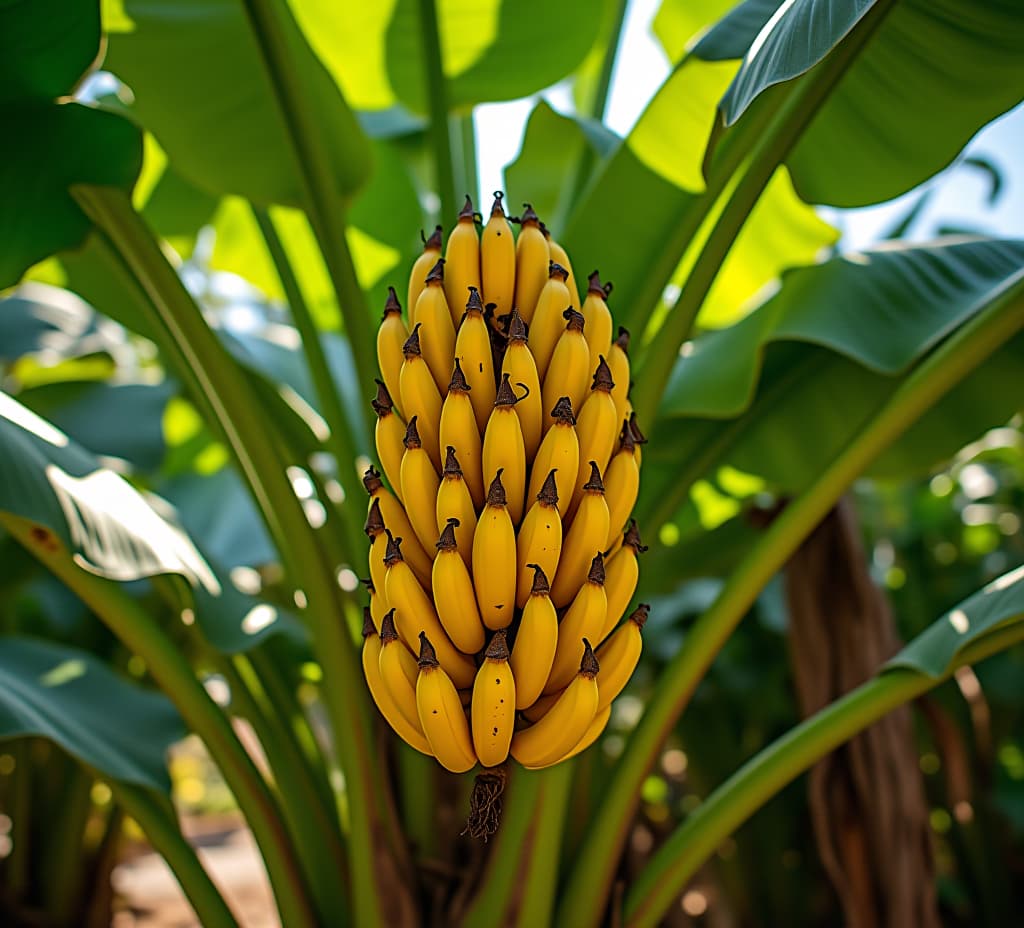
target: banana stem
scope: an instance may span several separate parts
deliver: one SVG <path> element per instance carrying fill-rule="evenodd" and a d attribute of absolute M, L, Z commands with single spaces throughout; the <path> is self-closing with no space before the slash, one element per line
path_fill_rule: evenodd
<path fill-rule="evenodd" d="M 657 924 L 699 867 L 708 859 L 721 842 L 794 778 L 830 752 L 896 708 L 946 681 L 957 667 L 975 663 L 1024 639 L 1024 624 L 1019 623 L 984 637 L 965 649 L 949 672 L 937 678 L 901 667 L 885 671 L 806 720 L 758 754 L 720 786 L 689 818 L 672 833 L 633 883 L 625 900 L 625 924 L 630 928 L 646 928 Z"/>
<path fill-rule="evenodd" d="M 237 923 L 226 903 L 200 862 L 194 850 L 185 839 L 169 807 L 171 803 L 158 801 L 155 796 L 144 789 L 108 778 L 107 783 L 111 790 L 114 800 L 139 826 L 156 852 L 160 854 L 167 863 L 192 906 L 199 921 L 206 928 L 236 928 Z"/>
<path fill-rule="evenodd" d="M 455 195 L 447 84 L 443 68 L 443 50 L 441 46 L 435 0 L 419 0 L 418 4 L 430 122 L 429 132 L 434 152 L 436 178 L 440 203 L 440 217 L 442 222 L 453 222 L 459 210 Z"/>
<path fill-rule="evenodd" d="M 1024 326 L 1024 270 L 1009 280 L 999 295 L 912 371 L 883 406 L 824 472 L 782 512 L 740 563 L 709 610 L 694 624 L 681 650 L 663 672 L 658 685 L 626 747 L 579 854 L 559 914 L 563 920 L 571 915 L 579 925 L 596 925 L 636 804 L 643 778 L 654 763 L 657 753 L 708 667 L 762 589 L 852 483 L 878 455 L 948 391 Z"/>
<path fill-rule="evenodd" d="M 349 419 L 340 401 L 340 397 L 328 364 L 319 333 L 290 262 L 285 248 L 268 211 L 250 204 L 253 214 L 271 257 L 287 299 L 293 322 L 301 337 L 303 350 L 322 414 L 328 425 L 329 435 L 326 443 L 337 463 L 338 478 L 347 498 L 358 499 L 361 491 L 356 474 L 356 459 L 358 455 L 355 438 Z M 331 515 L 340 521 L 340 530 L 350 560 L 362 547 L 362 540 L 345 507 L 332 507 Z"/>

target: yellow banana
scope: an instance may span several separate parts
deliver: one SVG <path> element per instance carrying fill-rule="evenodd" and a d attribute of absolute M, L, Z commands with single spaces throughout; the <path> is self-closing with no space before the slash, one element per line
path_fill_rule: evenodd
<path fill-rule="evenodd" d="M 539 564 L 529 564 L 535 573 L 529 597 L 523 610 L 510 660 L 513 676 L 516 682 L 516 709 L 523 710 L 533 705 L 541 695 L 550 673 L 553 662 L 559 634 L 557 614 L 549 596 L 548 579 Z"/>
<path fill-rule="evenodd" d="M 418 667 L 419 673 L 416 688 L 416 701 L 420 722 L 431 749 L 442 766 L 454 773 L 463 773 L 472 768 L 477 760 L 473 747 L 469 725 L 455 685 L 439 661 L 428 635 L 422 632 L 419 636 L 420 644 Z"/>
<path fill-rule="evenodd" d="M 455 349 L 456 361 L 460 362 L 469 390 L 469 396 L 475 415 L 478 433 L 482 435 L 493 406 L 496 390 L 494 364 L 489 327 L 484 318 L 484 309 L 478 290 L 470 288 L 469 297 L 462 320 L 457 332 Z"/>
<path fill-rule="evenodd" d="M 419 296 L 425 287 L 426 276 L 441 256 L 443 227 L 438 224 L 430 237 L 424 240 L 423 252 L 414 263 L 410 276 L 407 296 L 408 328 L 411 332 L 415 325 L 415 308 Z"/>
<path fill-rule="evenodd" d="M 400 637 L 410 650 L 417 646 L 421 631 L 429 634 L 436 647 L 438 656 L 446 671 L 460 688 L 471 687 L 476 671 L 474 662 L 454 646 L 443 629 L 432 602 L 403 559 L 400 547 L 402 539 L 392 537 L 388 531 L 388 544 L 385 558 L 386 570 L 386 591 L 389 603 L 395 608 L 395 624 Z"/>
<path fill-rule="evenodd" d="M 444 290 L 444 259 L 440 258 L 427 276 L 425 288 L 418 298 L 415 311 L 416 325 L 423 327 L 420 334 L 422 355 L 426 361 L 440 396 L 445 391 L 449 382 L 453 366 L 455 339 L 455 331 Z"/>
<path fill-rule="evenodd" d="M 648 616 L 650 607 L 646 604 L 641 604 L 596 652 L 601 669 L 598 678 L 599 699 L 598 712 L 608 708 L 625 687 L 637 666 L 642 650 L 641 632 Z"/>
<path fill-rule="evenodd" d="M 529 346 L 534 357 L 539 379 L 544 380 L 554 349 L 565 326 L 563 314 L 567 308 L 579 309 L 572 303 L 570 290 L 567 285 L 568 271 L 559 263 L 551 262 L 549 269 L 549 277 L 541 291 L 535 312 L 529 328 Z"/>
<path fill-rule="evenodd" d="M 459 553 L 467 567 L 471 567 L 472 559 L 472 547 L 477 521 L 475 507 L 453 447 L 448 445 L 445 467 L 437 494 L 436 507 L 436 517 L 438 532 L 443 532 L 447 524 L 454 518 L 457 525 L 455 536 Z"/>
<path fill-rule="evenodd" d="M 391 609 L 384 617 L 380 635 L 381 647 L 379 658 L 379 667 L 382 680 L 399 710 L 411 726 L 420 727 L 416 705 L 415 690 L 418 673 L 416 659 L 405 645 L 399 638 L 393 618 L 395 610 Z"/>
<path fill-rule="evenodd" d="M 527 203 L 520 220 L 521 224 L 519 236 L 516 243 L 516 278 L 514 304 L 525 322 L 530 325 L 540 293 L 548 277 L 548 269 L 550 258 L 548 243 L 541 229 L 538 217 L 531 205 Z"/>
<path fill-rule="evenodd" d="M 563 267 L 567 275 L 567 287 L 569 292 L 570 304 L 574 310 L 580 311 L 579 291 L 570 259 L 564 248 L 549 236 L 548 241 L 551 260 Z"/>
<path fill-rule="evenodd" d="M 609 534 L 604 547 L 606 551 L 612 547 L 618 539 L 636 502 L 639 489 L 639 470 L 634 452 L 635 443 L 627 422 L 623 422 L 619 451 L 614 454 L 604 473 L 605 494 L 609 510 Z"/>
<path fill-rule="evenodd" d="M 442 406 L 439 431 L 439 448 L 443 452 L 450 447 L 455 449 L 470 494 L 476 507 L 482 507 L 484 499 L 482 469 L 482 441 L 471 399 L 472 391 L 464 376 L 459 357 L 455 357 L 453 376 Z"/>
<path fill-rule="evenodd" d="M 373 626 L 372 620 L 368 620 L 365 608 L 364 610 L 362 664 L 365 677 L 372 697 L 379 710 L 394 731 L 408 744 L 416 750 L 429 756 L 433 754 L 418 721 L 415 727 L 408 723 L 382 680 L 379 667 L 379 658 L 382 648 L 380 638 Z"/>
<path fill-rule="evenodd" d="M 462 317 L 462 308 L 469 288 L 481 289 L 480 254 L 480 242 L 475 223 L 477 217 L 471 198 L 467 194 L 465 205 L 459 214 L 457 223 L 449 236 L 445 253 L 446 261 L 444 287 L 448 305 L 451 311 L 453 325 L 457 327 Z"/>
<path fill-rule="evenodd" d="M 405 427 L 400 418 L 394 411 L 392 398 L 385 384 L 380 380 L 375 380 L 378 387 L 377 397 L 370 402 L 378 418 L 375 427 L 375 443 L 378 457 L 392 489 L 401 501 L 402 497 L 400 482 L 400 469 L 404 446 Z"/>
<path fill-rule="evenodd" d="M 516 543 L 514 526 L 508 512 L 505 489 L 502 483 L 502 469 L 499 469 L 489 487 L 486 505 L 480 515 L 473 541 L 472 564 L 475 590 L 482 620 L 487 627 L 493 630 L 507 627 L 513 621 L 516 595 Z"/>
<path fill-rule="evenodd" d="M 574 748 L 551 763 L 534 766 L 523 765 L 528 769 L 535 770 L 544 769 L 567 760 L 581 753 L 591 746 L 600 736 L 606 727 L 611 715 L 611 707 L 607 706 L 603 709 L 599 709 L 593 720 L 584 735 Z"/>
<path fill-rule="evenodd" d="M 429 590 L 432 559 L 420 545 L 405 510 L 394 495 L 383 486 L 379 473 L 372 466 L 364 473 L 363 484 L 371 498 L 366 529 L 365 530 L 374 545 L 375 536 L 370 534 L 370 517 L 373 512 L 374 501 L 377 501 L 377 518 L 382 523 L 375 528 L 377 534 L 384 529 L 391 529 L 392 533 L 408 539 L 405 554 L 412 569 L 421 583 Z M 382 589 L 382 575 L 374 573 L 373 559 L 377 550 L 375 546 L 371 553 L 371 574 L 378 589 Z"/>
<path fill-rule="evenodd" d="M 583 487 L 589 478 L 590 469 L 588 462 L 595 461 L 600 472 L 605 472 L 622 425 L 617 419 L 614 401 L 611 396 L 612 383 L 609 368 L 602 356 L 595 370 L 591 391 L 577 417 L 576 430 L 579 440 L 581 465 L 578 470 L 574 492 L 570 503 L 564 507 L 569 519 L 573 517 L 583 493 Z"/>
<path fill-rule="evenodd" d="M 517 732 L 512 739 L 510 753 L 521 764 L 528 767 L 538 767 L 553 763 L 573 749 L 587 732 L 596 715 L 599 695 L 596 679 L 599 672 L 599 664 L 588 641 L 583 640 L 583 655 L 579 671 L 559 698 L 543 717 L 530 727 Z"/>
<path fill-rule="evenodd" d="M 560 623 L 557 647 L 548 680 L 543 689 L 544 694 L 550 694 L 567 686 L 574 676 L 577 666 L 578 644 L 581 639 L 596 640 L 604 627 L 607 614 L 607 596 L 604 588 L 605 576 L 603 557 L 599 552 L 593 559 L 586 581 L 580 588 Z"/>
<path fill-rule="evenodd" d="M 558 568 L 552 587 L 551 597 L 557 608 L 569 604 L 585 581 L 593 558 L 601 549 L 607 536 L 609 514 L 604 495 L 604 489 L 596 464 L 591 461 L 591 478 L 584 487 L 584 492 L 574 520 L 565 535 Z"/>
<path fill-rule="evenodd" d="M 439 479 L 432 463 L 420 439 L 417 427 L 417 416 L 409 420 L 404 441 L 405 451 L 401 463 L 400 476 L 407 512 L 416 537 L 425 550 L 432 548 L 437 538 L 436 521 L 436 502 L 439 485 Z"/>
<path fill-rule="evenodd" d="M 568 397 L 562 396 L 551 410 L 551 417 L 555 423 L 546 432 L 533 462 L 528 493 L 528 499 L 536 499 L 548 474 L 554 469 L 558 500 L 563 502 L 572 499 L 580 458 L 579 442 L 575 427 L 576 420 Z"/>
<path fill-rule="evenodd" d="M 383 620 L 383 616 L 387 613 L 389 608 L 387 602 L 385 593 L 382 591 L 378 592 L 377 588 L 371 577 L 361 580 L 366 588 L 370 602 L 369 606 L 371 618 L 373 622 L 375 630 L 379 633 Z M 386 536 L 383 544 L 386 544 Z"/>
<path fill-rule="evenodd" d="M 556 345 L 544 379 L 542 388 L 543 408 L 548 411 L 552 410 L 560 396 L 568 396 L 573 410 L 580 410 L 591 382 L 590 353 L 584 334 L 584 316 L 568 308 L 563 315 L 567 319 L 567 323 Z M 545 427 L 550 426 L 553 422 L 550 411 Z"/>
<path fill-rule="evenodd" d="M 400 373 L 400 387 L 402 398 L 402 408 L 407 418 L 417 417 L 422 440 L 437 470 L 441 469 L 439 443 L 439 425 L 442 406 L 442 398 L 429 367 L 422 354 L 419 333 L 421 325 L 417 322 L 403 347 L 404 361 Z"/>
<path fill-rule="evenodd" d="M 509 653 L 504 630 L 499 630 L 494 633 L 474 682 L 471 706 L 471 725 L 473 745 L 477 756 L 484 767 L 492 767 L 504 762 L 507 758 L 514 729 L 516 705 L 516 685 L 509 661 Z"/>
<path fill-rule="evenodd" d="M 484 434 L 482 449 L 482 464 L 484 481 L 490 483 L 498 472 L 505 474 L 502 481 L 507 501 L 508 512 L 514 525 L 518 525 L 522 519 L 526 477 L 526 456 L 524 438 L 515 406 L 522 398 L 516 397 L 507 374 L 503 374 L 501 383 L 496 394 L 495 403 Z"/>
<path fill-rule="evenodd" d="M 465 563 L 457 550 L 455 530 L 459 523 L 458 518 L 450 518 L 447 523 L 437 543 L 438 554 L 433 564 L 433 583 L 435 608 L 442 625 L 454 644 L 465 653 L 474 654 L 483 648 L 485 641 L 484 629 L 476 602 L 473 583 Z"/>
<path fill-rule="evenodd" d="M 593 372 L 597 366 L 599 357 L 607 357 L 611 348 L 612 334 L 612 318 L 606 302 L 606 297 L 611 291 L 611 283 L 601 285 L 599 272 L 595 270 L 589 277 L 587 294 L 580 311 L 586 320 L 585 335 L 590 351 L 590 371 Z"/>
<path fill-rule="evenodd" d="M 378 330 L 376 344 L 378 363 L 383 379 L 392 398 L 400 398 L 399 387 L 399 380 L 403 357 L 402 348 L 408 337 L 408 330 L 402 318 L 400 305 L 393 287 L 388 287 L 389 294 L 385 304 L 382 320 Z"/>
<path fill-rule="evenodd" d="M 496 314 L 500 316 L 510 312 L 513 304 L 516 280 L 516 244 L 502 204 L 503 193 L 496 190 L 489 219 L 483 230 L 481 246 L 482 288 L 484 300 L 496 304 Z"/>
<path fill-rule="evenodd" d="M 368 555 L 371 583 L 384 595 L 384 579 L 386 575 L 386 569 L 384 563 L 387 541 L 385 531 L 386 527 L 381 512 L 379 498 L 372 498 L 370 504 L 367 517 L 364 527 L 364 531 L 370 541 L 370 549 Z"/>
<path fill-rule="evenodd" d="M 509 327 L 508 342 L 502 366 L 502 376 L 508 376 L 511 383 L 525 388 L 526 394 L 515 403 L 515 411 L 520 423 L 527 461 L 534 459 L 542 437 L 543 415 L 540 383 L 537 368 L 531 351 L 527 344 L 527 329 L 517 310 L 513 310 Z"/>
<path fill-rule="evenodd" d="M 615 402 L 617 422 L 621 423 L 628 418 L 626 407 L 630 385 L 630 363 L 628 355 L 628 348 L 630 337 L 628 330 L 620 326 L 618 330 L 618 335 L 610 348 L 607 360 L 614 385 L 612 392 L 612 397 Z"/>
<path fill-rule="evenodd" d="M 635 592 L 639 576 L 637 557 L 648 549 L 640 540 L 635 520 L 630 520 L 630 526 L 624 535 L 622 547 L 609 559 L 606 574 L 606 591 L 608 599 L 608 606 L 606 624 L 597 640 L 602 641 L 612 630 L 625 612 Z"/>
<path fill-rule="evenodd" d="M 538 722 L 558 700 L 564 691 L 564 688 L 545 695 L 541 695 L 533 704 L 523 711 L 523 717 L 531 722 Z"/>
<path fill-rule="evenodd" d="M 555 576 L 562 545 L 562 525 L 558 507 L 558 500 L 555 478 L 556 471 L 551 470 L 522 524 L 517 537 L 517 587 L 516 606 L 523 609 L 530 597 L 535 579 L 534 568 L 539 567 L 545 575 Z"/>

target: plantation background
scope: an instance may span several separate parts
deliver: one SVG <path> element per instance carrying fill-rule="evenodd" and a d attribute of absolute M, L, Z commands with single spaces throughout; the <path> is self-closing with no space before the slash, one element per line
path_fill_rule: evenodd
<path fill-rule="evenodd" d="M 79 81 L 98 51 L 99 5 L 46 3 L 0 8 L 0 108 L 7 138 L 0 159 L 0 509 L 0 918 L 15 924 L 104 924 L 110 902 L 104 874 L 144 839 L 123 783 L 172 797 L 175 809 L 213 842 L 245 824 L 229 787 L 145 660 L 19 536 L 21 518 L 50 527 L 71 551 L 119 551 L 123 596 L 158 626 L 216 702 L 229 706 L 254 757 L 272 753 L 239 696 L 247 687 L 275 708 L 302 752 L 319 759 L 318 803 L 339 781 L 330 742 L 324 654 L 311 644 L 292 582 L 224 435 L 155 323 L 147 287 L 106 223 L 68 191 L 76 183 L 124 188 L 239 375 L 246 403 L 300 452 L 286 473 L 311 527 L 334 543 L 338 628 L 356 631 L 365 569 L 364 498 L 356 478 L 372 451 L 370 340 L 388 283 L 403 293 L 422 229 L 451 224 L 465 190 L 483 210 L 500 184 L 514 209 L 528 199 L 571 252 L 579 279 L 595 264 L 616 284 L 609 305 L 634 334 L 634 372 L 650 437 L 637 516 L 646 543 L 638 599 L 652 603 L 642 663 L 601 739 L 574 768 L 551 866 L 567 880 L 601 798 L 671 662 L 758 541 L 930 354 L 1024 263 L 1023 17 L 1013 3 L 979 3 L 970 33 L 960 4 L 899 3 L 879 30 L 887 92 L 839 85 L 861 108 L 826 110 L 765 185 L 708 291 L 679 357 L 671 343 L 697 257 L 679 222 L 706 185 L 709 132 L 745 52 L 693 44 L 730 2 L 439 4 L 449 161 L 442 157 L 418 7 L 402 0 L 365 9 L 310 0 L 278 4 L 281 65 L 250 23 L 260 4 L 191 0 L 176 7 L 124 0 L 102 4 L 102 70 Z M 843 510 L 768 583 L 717 657 L 643 779 L 616 878 L 631 882 L 666 839 L 736 770 L 800 722 L 817 692 L 837 699 L 966 597 L 1024 563 L 1024 368 L 1019 331 L 886 449 L 849 489 Z M 919 697 L 876 803 L 849 761 L 851 806 L 809 801 L 808 777 L 800 776 L 722 843 L 673 904 L 666 924 L 822 926 L 871 923 L 885 880 L 843 869 L 843 826 L 853 818 L 878 838 L 903 787 L 921 793 L 929 845 L 915 858 L 908 898 L 947 925 L 1010 925 L 1024 902 L 1024 654 L 1017 645 Z M 470 853 L 458 839 L 470 780 L 417 764 L 384 740 L 374 713 L 372 750 L 390 772 L 417 867 L 413 893 L 442 910 Z M 122 475 L 160 518 L 192 540 L 222 589 L 216 598 L 204 593 L 203 568 L 166 539 L 157 561 L 116 525 L 152 530 L 141 509 L 81 514 L 81 527 L 30 478 L 52 462 Z M 337 410 L 326 409 L 302 348 L 310 333 L 292 313 L 304 303 L 338 391 Z M 49 422 L 74 443 L 47 463 L 16 428 L 42 434 Z M 356 467 L 340 467 L 323 425 L 341 417 Z M 353 262 L 346 292 L 335 248 L 344 242 Z M 838 866 L 822 863 L 822 833 L 836 838 Z M 278 108 L 292 79 L 305 106 Z M 778 4 L 745 3 L 764 22 Z M 664 74 L 650 62 L 651 41 L 664 53 Z"/>

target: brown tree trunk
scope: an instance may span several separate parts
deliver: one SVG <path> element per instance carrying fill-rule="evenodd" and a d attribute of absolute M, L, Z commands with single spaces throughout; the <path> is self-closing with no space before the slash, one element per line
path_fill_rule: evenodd
<path fill-rule="evenodd" d="M 817 845 L 825 868 L 838 895 L 848 928 L 939 928 L 934 883 L 935 870 L 927 806 L 908 709 L 892 713 L 815 766 L 809 776 L 809 802 Z M 790 618 L 790 645 L 797 697 L 802 715 L 810 715 L 867 680 L 899 647 L 887 599 L 871 580 L 853 506 L 844 499 L 823 521 L 790 560 L 784 574 Z"/>

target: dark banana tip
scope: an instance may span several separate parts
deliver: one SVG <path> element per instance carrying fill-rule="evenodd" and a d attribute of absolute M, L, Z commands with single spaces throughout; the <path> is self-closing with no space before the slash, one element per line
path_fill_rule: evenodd
<path fill-rule="evenodd" d="M 463 472 L 457 458 L 455 448 L 449 444 L 446 448 L 446 457 L 443 472 L 443 476 L 452 477 L 457 476 L 461 478 L 463 476 Z"/>
<path fill-rule="evenodd" d="M 555 420 L 564 424 L 576 425 L 576 418 L 573 412 L 570 398 L 567 396 L 560 397 L 551 411 L 551 415 Z"/>
<path fill-rule="evenodd" d="M 363 484 L 368 494 L 372 495 L 374 493 L 383 486 L 380 473 L 371 464 L 364 473 L 362 479 Z"/>
<path fill-rule="evenodd" d="M 444 277 L 444 271 L 445 259 L 441 256 L 426 276 L 425 281 L 427 284 L 434 283 L 443 283 Z"/>
<path fill-rule="evenodd" d="M 383 382 L 378 379 L 374 379 L 377 386 L 377 393 L 375 398 L 371 401 L 371 405 L 378 418 L 383 418 L 393 412 L 393 402 L 389 392 Z"/>
<path fill-rule="evenodd" d="M 564 282 L 568 280 L 569 275 L 568 270 L 558 263 L 552 261 L 549 264 L 549 278 L 556 278 L 560 279 Z"/>
<path fill-rule="evenodd" d="M 495 632 L 485 652 L 485 659 L 495 661 L 508 661 L 510 654 L 507 644 L 505 629 L 502 629 Z"/>
<path fill-rule="evenodd" d="M 539 564 L 526 564 L 528 568 L 533 569 L 535 573 L 531 590 L 531 594 L 548 594 L 550 590 L 549 582 L 543 570 Z"/>
<path fill-rule="evenodd" d="M 394 287 L 388 286 L 388 295 L 386 299 L 383 311 L 383 319 L 385 319 L 391 314 L 401 314 L 401 307 Z"/>
<path fill-rule="evenodd" d="M 382 617 L 380 636 L 383 644 L 387 644 L 396 641 L 399 637 L 394 619 L 396 609 L 392 608 Z"/>
<path fill-rule="evenodd" d="M 499 467 L 489 487 L 486 502 L 487 505 L 496 506 L 507 506 L 507 501 L 506 492 L 501 480 L 501 475 L 504 469 Z"/>
<path fill-rule="evenodd" d="M 648 440 L 638 426 L 636 414 L 635 412 L 631 412 L 629 419 L 629 427 L 635 443 L 641 445 L 646 444 Z"/>
<path fill-rule="evenodd" d="M 376 628 L 373 622 L 371 611 L 369 606 L 363 606 L 363 617 L 362 636 L 364 639 L 376 634 Z"/>
<path fill-rule="evenodd" d="M 604 299 L 606 292 L 601 282 L 599 272 L 596 268 L 588 277 L 588 294 L 592 293 L 600 296 Z"/>
<path fill-rule="evenodd" d="M 456 518 L 449 518 L 445 527 L 442 531 L 439 539 L 435 546 L 440 551 L 452 551 L 457 550 L 457 543 L 455 533 L 455 528 L 459 526 L 461 522 Z"/>
<path fill-rule="evenodd" d="M 527 328 L 526 324 L 520 315 L 517 309 L 513 309 L 508 331 L 508 338 L 511 343 L 513 341 L 526 343 L 527 339 Z"/>
<path fill-rule="evenodd" d="M 475 211 L 473 203 L 469 194 L 466 194 L 464 205 L 458 215 L 459 221 L 467 220 L 471 222 L 474 221 L 475 215 Z"/>
<path fill-rule="evenodd" d="M 430 642 L 425 632 L 419 632 L 420 650 L 418 660 L 418 665 L 421 669 L 430 668 L 435 668 L 439 666 L 434 647 Z"/>
<path fill-rule="evenodd" d="M 384 563 L 389 566 L 399 561 L 404 561 L 400 548 L 403 539 L 400 536 L 396 538 L 391 534 L 390 530 L 386 529 L 387 543 L 384 559 Z"/>
<path fill-rule="evenodd" d="M 583 333 L 585 325 L 585 317 L 570 306 L 562 314 L 567 321 L 566 328 L 567 331 L 575 331 Z"/>
<path fill-rule="evenodd" d="M 449 386 L 449 392 L 454 391 L 465 393 L 470 392 L 471 388 L 467 381 L 461 368 L 460 357 L 455 357 L 452 377 Z"/>
<path fill-rule="evenodd" d="M 619 348 L 628 355 L 628 350 L 630 339 L 630 332 L 625 327 L 619 326 L 617 336 L 614 343 Z"/>
<path fill-rule="evenodd" d="M 583 638 L 584 652 L 581 662 L 580 669 L 580 673 L 591 678 L 595 677 L 599 672 L 600 667 L 590 643 L 587 638 Z"/>
<path fill-rule="evenodd" d="M 630 519 L 629 525 L 623 537 L 623 544 L 632 548 L 637 555 L 647 551 L 649 547 L 642 543 L 635 519 Z"/>
<path fill-rule="evenodd" d="M 503 202 L 504 193 L 499 190 L 494 192 L 494 200 L 491 209 L 491 216 L 498 216 L 505 217 L 505 212 L 503 206 Z"/>
<path fill-rule="evenodd" d="M 364 528 L 365 534 L 372 540 L 386 530 L 380 508 L 380 498 L 374 497 L 370 506 Z"/>
<path fill-rule="evenodd" d="M 442 225 L 438 224 L 430 236 L 424 240 L 424 251 L 435 250 L 440 250 L 442 246 L 443 229 Z M 422 230 L 421 237 L 422 239 Z"/>
<path fill-rule="evenodd" d="M 484 308 L 480 294 L 476 287 L 468 286 L 469 296 L 465 308 L 468 311 L 479 311 L 482 313 Z"/>
<path fill-rule="evenodd" d="M 530 203 L 523 203 L 524 210 L 520 218 L 520 223 L 524 225 L 531 222 L 539 226 L 539 217 Z"/>
<path fill-rule="evenodd" d="M 495 407 L 504 406 L 513 406 L 518 402 L 510 382 L 510 376 L 507 372 L 503 373 L 501 383 L 497 390 L 494 405 Z"/>
<path fill-rule="evenodd" d="M 407 425 L 406 433 L 403 440 L 404 447 L 408 450 L 422 448 L 422 444 L 418 430 L 417 422 L 418 416 L 413 416 L 409 421 Z"/>
<path fill-rule="evenodd" d="M 596 461 L 591 460 L 589 463 L 591 468 L 591 473 L 588 482 L 583 485 L 583 490 L 599 491 L 603 494 L 605 490 L 598 466 Z"/>
<path fill-rule="evenodd" d="M 603 355 L 599 355 L 599 363 L 593 376 L 592 390 L 600 390 L 606 392 L 610 392 L 615 386 L 610 369 Z"/>
<path fill-rule="evenodd" d="M 411 333 L 403 345 L 403 354 L 407 357 L 421 355 L 421 350 L 419 334 L 419 329 L 422 323 L 416 323 Z"/>
<path fill-rule="evenodd" d="M 588 574 L 587 580 L 591 583 L 603 586 L 606 580 L 606 576 L 603 553 L 598 552 L 592 561 Z"/>
<path fill-rule="evenodd" d="M 555 476 L 558 468 L 552 468 L 546 477 L 536 498 L 539 502 L 552 507 L 556 507 L 559 500 Z"/>
<path fill-rule="evenodd" d="M 633 622 L 642 630 L 649 616 L 650 608 L 649 604 L 640 603 L 634 613 L 631 613 L 627 620 Z"/>
<path fill-rule="evenodd" d="M 632 453 L 636 446 L 636 442 L 631 429 L 630 430 L 628 419 L 624 419 L 622 428 L 620 432 L 620 451 L 627 451 Z"/>

